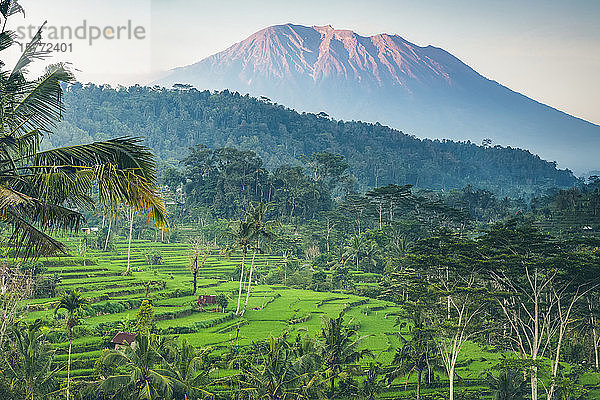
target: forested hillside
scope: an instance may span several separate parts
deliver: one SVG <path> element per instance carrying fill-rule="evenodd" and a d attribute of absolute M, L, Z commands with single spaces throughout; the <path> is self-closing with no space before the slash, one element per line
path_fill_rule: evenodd
<path fill-rule="evenodd" d="M 54 134 L 47 138 L 46 146 L 64 145 L 128 135 L 145 137 L 146 142 L 162 160 L 175 164 L 188 154 L 188 148 L 202 143 L 211 148 L 231 146 L 246 150 L 254 150 L 264 161 L 267 168 L 272 169 L 285 164 L 296 165 L 300 156 L 324 151 L 343 155 L 349 164 L 351 173 L 357 180 L 357 190 L 363 190 L 388 184 L 412 184 L 417 187 L 435 189 L 461 188 L 469 185 L 490 190 L 500 195 L 520 196 L 541 191 L 546 188 L 571 186 L 577 181 L 569 170 L 557 170 L 554 163 L 545 161 L 527 151 L 511 148 L 478 146 L 471 143 L 419 139 L 379 124 L 337 121 L 324 114 L 300 114 L 263 98 L 257 99 L 226 91 L 214 93 L 186 88 L 175 90 L 140 87 L 114 89 L 104 86 L 74 84 L 69 87 L 64 96 L 66 107 L 65 118 Z"/>

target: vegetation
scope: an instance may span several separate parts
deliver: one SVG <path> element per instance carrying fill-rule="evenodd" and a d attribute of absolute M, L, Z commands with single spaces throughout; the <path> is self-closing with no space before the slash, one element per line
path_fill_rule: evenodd
<path fill-rule="evenodd" d="M 0 397 L 8 399 L 207 399 L 356 399 L 399 398 L 436 399 L 600 399 L 600 238 L 597 234 L 598 178 L 568 190 L 553 190 L 532 199 L 500 197 L 483 187 L 514 194 L 574 182 L 571 175 L 522 151 L 443 142 L 419 141 L 378 125 L 336 122 L 324 116 L 300 115 L 272 104 L 226 92 L 213 94 L 181 87 L 173 91 L 139 88 L 117 90 L 72 84 L 70 73 L 62 66 L 53 66 L 40 80 L 28 81 L 24 69 L 35 59 L 39 33 L 13 70 L 0 73 L 3 115 L 0 144 L 0 236 L 3 240 L 0 261 Z M 127 133 L 133 121 L 148 121 L 147 142 L 164 155 L 186 143 L 194 145 L 181 168 L 166 168 L 163 186 L 159 191 L 153 155 L 135 139 L 124 138 L 47 150 L 40 150 L 41 133 L 50 132 L 63 112 L 62 93 L 64 86 L 71 102 L 66 123 L 57 128 L 59 142 L 73 120 L 88 126 L 95 136 L 118 123 L 105 115 L 123 116 L 119 130 Z M 23 10 L 14 1 L 0 2 L 3 20 Z M 12 33 L 3 30 L 0 37 L 1 51 L 12 46 Z M 425 188 L 469 183 L 462 189 L 434 191 Z M 215 148 L 197 145 L 218 131 Z M 169 206 L 171 230 L 167 231 L 165 202 Z M 510 166 L 511 174 L 491 175 Z M 119 111 L 121 106 L 131 107 L 126 117 Z M 468 174 L 462 168 L 480 165 Z M 192 121 L 196 129 L 182 131 Z M 80 230 L 85 215 L 88 226 Z"/>
<path fill-rule="evenodd" d="M 172 90 L 136 86 L 116 89 L 105 86 L 73 84 L 65 94 L 66 112 L 64 121 L 49 140 L 53 145 L 67 145 L 104 139 L 111 132 L 145 137 L 146 142 L 164 162 L 180 161 L 189 147 L 204 144 L 212 149 L 233 147 L 253 151 L 265 161 L 262 167 L 274 170 L 281 167 L 293 173 L 301 158 L 307 161 L 318 161 L 318 156 L 310 156 L 325 152 L 342 155 L 350 166 L 351 175 L 358 181 L 358 189 L 362 191 L 396 182 L 405 182 L 420 188 L 441 189 L 461 188 L 469 185 L 490 190 L 502 196 L 520 197 L 524 193 L 541 193 L 543 188 L 572 186 L 576 181 L 571 172 L 558 170 L 553 163 L 544 161 L 526 151 L 505 147 L 484 147 L 469 143 L 433 140 L 422 140 L 378 124 L 337 121 L 322 115 L 299 113 L 263 100 L 225 91 L 214 93 L 192 89 Z M 319 168 L 310 175 L 312 180 L 319 180 Z M 256 161 L 249 157 L 246 162 L 256 167 Z M 248 168 L 249 175 L 257 169 Z"/>
<path fill-rule="evenodd" d="M 68 400 L 70 397 L 70 381 L 71 359 L 73 329 L 80 321 L 80 319 L 88 302 L 81 294 L 80 292 L 72 289 L 69 289 L 60 296 L 58 303 L 55 308 L 55 314 L 61 310 L 65 310 L 65 323 L 69 340 L 67 371 L 67 385 L 66 396 Z"/>

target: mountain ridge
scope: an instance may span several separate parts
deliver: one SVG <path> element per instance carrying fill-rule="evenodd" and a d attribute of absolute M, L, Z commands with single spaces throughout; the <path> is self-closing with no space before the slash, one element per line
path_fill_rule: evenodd
<path fill-rule="evenodd" d="M 182 88 L 177 90 L 136 86 L 115 89 L 105 86 L 74 84 L 66 88 L 64 95 L 66 108 L 64 118 L 52 135 L 45 136 L 43 148 L 66 146 L 121 136 L 141 136 L 161 162 L 176 166 L 188 153 L 188 148 L 201 144 L 214 148 L 232 147 L 256 152 L 263 160 L 266 168 L 273 170 L 286 165 L 299 165 L 299 159 L 315 153 L 326 152 L 343 155 L 350 165 L 350 171 L 357 181 L 356 190 L 363 191 L 388 184 L 412 184 L 419 188 L 438 190 L 458 189 L 469 185 L 490 190 L 502 197 L 506 196 L 527 198 L 556 187 L 566 188 L 579 183 L 569 170 L 558 170 L 555 164 L 544 160 L 528 151 L 498 146 L 478 146 L 472 143 L 417 138 L 381 124 L 337 120 L 323 115 L 300 113 L 264 99 L 259 99 L 228 91 L 214 92 Z"/>
<path fill-rule="evenodd" d="M 175 83 L 189 83 L 200 89 L 221 90 L 225 89 L 267 97 L 299 111 L 316 112 L 323 111 L 339 119 L 379 122 L 421 137 L 472 141 L 478 143 L 488 138 L 496 144 L 526 148 L 546 159 L 558 161 L 559 165 L 579 171 L 598 169 L 599 163 L 591 148 L 600 145 L 600 126 L 570 115 L 529 98 L 483 76 L 446 50 L 433 46 L 417 46 L 398 35 L 384 34 L 363 37 L 350 30 L 337 30 L 330 26 L 310 26 L 286 24 L 267 27 L 222 51 L 193 64 L 172 70 L 170 74 L 157 82 L 167 87 Z"/>

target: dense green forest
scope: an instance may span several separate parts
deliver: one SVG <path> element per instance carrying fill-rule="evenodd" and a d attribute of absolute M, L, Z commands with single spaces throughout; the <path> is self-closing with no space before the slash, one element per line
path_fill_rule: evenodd
<path fill-rule="evenodd" d="M 336 121 L 323 114 L 301 114 L 265 99 L 258 99 L 226 91 L 215 93 L 186 88 L 170 90 L 137 86 L 115 89 L 108 86 L 84 85 L 76 83 L 68 87 L 64 95 L 66 110 L 63 121 L 52 136 L 46 137 L 46 146 L 67 145 L 127 135 L 145 137 L 145 142 L 162 161 L 175 164 L 186 156 L 189 147 L 204 144 L 211 148 L 230 147 L 255 151 L 264 161 L 264 168 L 274 169 L 283 165 L 297 165 L 299 157 L 319 152 L 328 152 L 344 156 L 349 164 L 351 175 L 356 178 L 359 191 L 390 184 L 411 184 L 420 188 L 445 190 L 464 187 L 468 185 L 489 190 L 501 196 L 519 197 L 541 192 L 544 188 L 572 186 L 576 181 L 570 171 L 557 169 L 554 163 L 545 161 L 527 151 L 497 146 L 487 147 L 449 141 L 420 139 L 378 124 Z"/>

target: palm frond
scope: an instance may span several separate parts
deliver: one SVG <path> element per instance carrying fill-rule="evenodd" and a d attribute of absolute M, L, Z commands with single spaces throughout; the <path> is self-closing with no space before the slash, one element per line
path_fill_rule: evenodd
<path fill-rule="evenodd" d="M 25 15 L 24 9 L 19 5 L 17 0 L 2 0 L 0 3 L 0 12 L 5 19 L 10 16 L 14 15 L 18 13 L 23 13 L 21 14 Z"/>
<path fill-rule="evenodd" d="M 55 204 L 43 202 L 38 199 L 29 196 L 4 186 L 0 186 L 0 215 L 9 211 L 16 214 L 29 221 L 38 225 L 41 229 L 46 230 L 62 229 L 67 230 L 77 230 L 83 217 L 80 213 Z"/>
<path fill-rule="evenodd" d="M 9 244 L 16 256 L 23 258 L 35 258 L 43 256 L 51 256 L 60 253 L 66 254 L 66 249 L 64 245 L 39 229 L 18 214 L 10 210 L 4 210 L 0 215 L 0 221 L 8 224 L 12 226 L 12 234 L 9 240 Z"/>
<path fill-rule="evenodd" d="M 10 158 L 16 161 L 23 158 L 31 158 L 39 148 L 41 133 L 37 128 L 30 131 L 22 131 L 22 125 L 15 127 L 5 135 L 0 136 L 0 148 L 3 154 L 4 153 L 10 154 Z"/>
<path fill-rule="evenodd" d="M 168 224 L 164 202 L 161 198 L 155 185 L 136 173 L 132 170 L 121 170 L 112 165 L 100 165 L 95 168 L 95 175 L 97 182 L 99 197 L 100 201 L 106 209 L 111 209 L 120 203 L 125 203 L 132 207 L 140 214 L 154 219 L 156 226 L 163 229 L 168 229 Z"/>
<path fill-rule="evenodd" d="M 156 176 L 155 171 L 156 164 L 153 155 L 148 148 L 140 144 L 142 139 L 134 137 L 122 137 L 101 142 L 96 142 L 88 144 L 65 147 L 44 151 L 38 152 L 35 157 L 32 165 L 41 166 L 54 166 L 91 167 L 104 164 L 113 164 L 119 169 L 129 169 L 151 182 L 155 181 Z"/>
<path fill-rule="evenodd" d="M 30 41 L 26 46 L 19 59 L 14 66 L 9 79 L 9 84 L 15 84 L 17 80 L 21 80 L 27 71 L 27 66 L 36 59 L 42 59 L 48 56 L 50 52 L 44 49 L 40 44 L 42 38 L 41 34 L 46 24 L 45 21 Z"/>
<path fill-rule="evenodd" d="M 110 393 L 121 391 L 126 387 L 131 384 L 131 379 L 130 375 L 118 375 L 112 376 L 102 381 L 99 386 L 101 390 L 105 392 Z"/>
<path fill-rule="evenodd" d="M 61 83 L 65 82 L 69 82 L 73 79 L 73 75 L 69 72 L 63 64 L 57 64 L 48 67 L 45 72 L 39 79 L 28 82 L 21 82 L 13 91 L 15 105 L 7 119 L 10 123 L 12 127 L 22 126 L 22 129 L 29 131 L 33 129 L 40 129 L 47 130 L 55 125 L 60 118 L 64 110 L 64 106 L 62 100 L 62 92 Z"/>
<path fill-rule="evenodd" d="M 92 207 L 95 203 L 89 194 L 95 178 L 94 171 L 89 169 L 83 170 L 78 170 L 70 168 L 45 168 L 46 172 L 36 173 L 28 182 L 28 187 L 32 195 L 45 202 L 55 204 L 63 204 L 67 203 L 80 207 Z"/>
<path fill-rule="evenodd" d="M 2 31 L 4 32 L 0 32 L 0 51 L 2 51 L 8 48 L 14 44 L 14 38 L 15 36 L 13 32 L 9 31 Z M 4 63 L 1 64 L 4 65 Z"/>
<path fill-rule="evenodd" d="M 147 147 L 140 145 L 141 139 L 124 137 L 101 142 L 60 148 L 37 153 L 30 170 L 42 170 L 45 174 L 51 174 L 58 182 L 45 182 L 42 178 L 37 180 L 39 188 L 44 188 L 42 192 L 47 194 L 51 187 L 59 189 L 54 191 L 53 200 L 67 201 L 71 199 L 55 197 L 68 194 L 79 194 L 79 200 L 84 201 L 88 200 L 82 195 L 89 188 L 92 180 L 96 181 L 100 202 L 106 209 L 114 211 L 117 204 L 125 203 L 132 207 L 140 214 L 152 218 L 159 228 L 167 229 L 166 209 L 155 185 L 155 162 L 152 154 Z M 49 175 L 43 177 L 48 180 Z M 60 190 L 65 188 L 71 191 Z"/>

